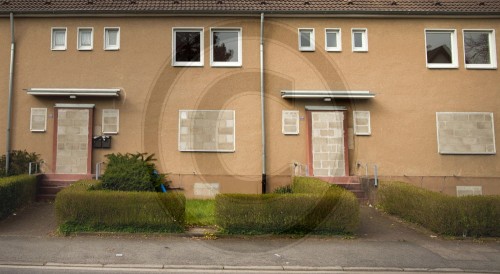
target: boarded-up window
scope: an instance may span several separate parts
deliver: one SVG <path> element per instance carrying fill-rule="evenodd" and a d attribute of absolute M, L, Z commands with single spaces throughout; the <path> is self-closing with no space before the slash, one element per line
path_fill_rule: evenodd
<path fill-rule="evenodd" d="M 119 110 L 117 109 L 103 109 L 102 116 L 102 132 L 105 134 L 117 134 L 119 131 Z"/>
<path fill-rule="evenodd" d="M 493 113 L 489 112 L 436 112 L 438 145 L 438 152 L 442 154 L 496 154 L 493 117 Z"/>
<path fill-rule="evenodd" d="M 192 151 L 215 152 L 235 152 L 235 112 L 232 110 L 179 110 L 179 134 L 178 147 L 179 151 Z"/>
<path fill-rule="evenodd" d="M 294 135 L 299 134 L 299 111 L 295 111 L 283 110 L 282 113 L 282 133 L 286 135 Z"/>
<path fill-rule="evenodd" d="M 370 115 L 370 111 L 355 111 L 353 112 L 354 126 L 354 130 L 356 135 L 371 135 Z"/>
<path fill-rule="evenodd" d="M 45 132 L 46 130 L 47 112 L 47 108 L 31 108 L 31 115 L 30 120 L 31 118 L 30 125 L 30 130 L 33 132 Z"/>
<path fill-rule="evenodd" d="M 456 186 L 457 195 L 458 197 L 467 196 L 473 196 L 482 195 L 482 186 Z"/>

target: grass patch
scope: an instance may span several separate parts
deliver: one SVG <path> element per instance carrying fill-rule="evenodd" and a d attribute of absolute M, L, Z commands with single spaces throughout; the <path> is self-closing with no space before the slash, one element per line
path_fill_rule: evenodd
<path fill-rule="evenodd" d="M 206 200 L 198 199 L 190 199 L 186 201 L 186 224 L 189 226 L 212 226 L 216 224 L 215 219 L 215 200 L 211 199 L 204 199 Z"/>

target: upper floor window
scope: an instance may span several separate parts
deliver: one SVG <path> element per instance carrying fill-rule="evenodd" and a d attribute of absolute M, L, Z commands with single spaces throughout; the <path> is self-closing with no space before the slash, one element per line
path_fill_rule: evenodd
<path fill-rule="evenodd" d="M 352 51 L 355 52 L 367 52 L 368 50 L 368 40 L 367 29 L 352 29 Z"/>
<path fill-rule="evenodd" d="M 78 50 L 92 50 L 93 46 L 93 28 L 78 28 L 78 39 L 77 46 Z"/>
<path fill-rule="evenodd" d="M 210 45 L 211 49 L 211 65 L 215 67 L 234 67 L 242 65 L 242 32 L 241 28 L 227 28 L 223 29 L 211 29 Z"/>
<path fill-rule="evenodd" d="M 114 27 L 108 27 L 104 28 L 104 49 L 107 50 L 119 50 L 120 46 L 120 28 Z"/>
<path fill-rule="evenodd" d="M 325 50 L 328 51 L 340 51 L 342 50 L 341 43 L 341 30 L 339 29 L 325 29 Z"/>
<path fill-rule="evenodd" d="M 178 28 L 173 30 L 173 54 L 172 52 L 173 60 L 173 66 L 203 66 L 203 48 L 204 50 L 203 41 L 203 29 L 186 29 Z"/>
<path fill-rule="evenodd" d="M 495 69 L 497 68 L 495 39 L 494 30 L 463 30 L 464 47 L 465 63 L 465 67 L 469 69 Z"/>
<path fill-rule="evenodd" d="M 427 68 L 458 68 L 457 53 L 457 45 L 456 34 L 455 30 L 425 30 L 426 53 L 427 61 Z"/>
<path fill-rule="evenodd" d="M 315 40 L 314 29 L 310 28 L 302 28 L 298 30 L 299 48 L 300 51 L 314 51 L 315 49 Z"/>
<path fill-rule="evenodd" d="M 52 28 L 51 43 L 51 49 L 54 50 L 66 50 L 67 46 L 67 28 Z"/>

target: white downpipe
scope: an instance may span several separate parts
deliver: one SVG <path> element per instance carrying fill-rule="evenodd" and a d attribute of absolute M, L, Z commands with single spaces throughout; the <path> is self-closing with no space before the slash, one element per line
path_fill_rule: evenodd
<path fill-rule="evenodd" d="M 7 113 L 7 117 L 6 140 L 6 165 L 5 169 L 7 175 L 9 171 L 10 159 L 11 143 L 10 139 L 11 135 L 11 120 L 12 104 L 13 86 L 14 64 L 15 45 L 14 32 L 14 18 L 13 13 L 10 13 L 11 38 L 11 53 L 10 64 L 9 85 L 8 108 Z"/>
<path fill-rule="evenodd" d="M 261 108 L 261 119 L 262 119 L 261 123 L 262 129 L 261 128 L 262 136 L 262 193 L 266 193 L 267 182 L 266 169 L 266 141 L 265 118 L 265 107 L 264 76 L 264 13 L 261 13 L 260 32 L 260 74 Z"/>

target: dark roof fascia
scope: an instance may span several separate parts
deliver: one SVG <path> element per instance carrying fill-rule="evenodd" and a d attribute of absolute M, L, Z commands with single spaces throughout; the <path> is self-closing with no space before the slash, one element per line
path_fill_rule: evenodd
<path fill-rule="evenodd" d="M 267 10 L 255 11 L 222 11 L 218 10 L 210 11 L 128 11 L 113 10 L 101 11 L 82 11 L 78 10 L 70 11 L 5 11 L 0 11 L 0 17 L 8 16 L 12 13 L 18 17 L 72 17 L 79 16 L 83 17 L 130 16 L 135 16 L 139 17 L 146 16 L 234 16 L 256 16 L 262 13 L 268 16 L 285 17 L 294 17 L 298 16 L 303 17 L 455 17 L 478 18 L 484 18 L 488 17 L 495 18 L 500 17 L 500 12 L 438 12 L 416 11 L 322 11 L 271 11 Z"/>

